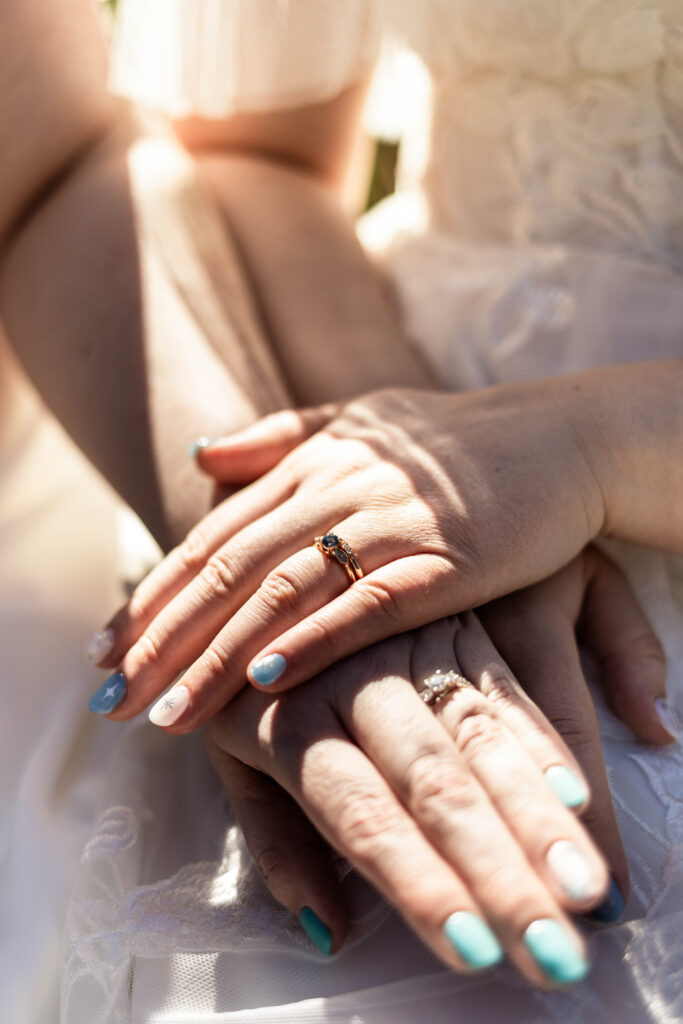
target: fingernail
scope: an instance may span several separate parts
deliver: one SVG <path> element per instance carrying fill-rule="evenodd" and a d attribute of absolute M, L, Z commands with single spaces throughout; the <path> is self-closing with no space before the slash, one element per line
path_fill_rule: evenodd
<path fill-rule="evenodd" d="M 271 684 L 281 676 L 285 670 L 287 665 L 285 658 L 281 654 L 275 653 L 266 656 L 254 662 L 249 666 L 248 673 L 252 681 L 260 685 L 266 686 Z"/>
<path fill-rule="evenodd" d="M 162 727 L 170 726 L 176 722 L 187 709 L 190 703 L 190 691 L 183 685 L 176 685 L 166 692 L 151 708 L 148 715 L 150 721 L 155 725 Z"/>
<path fill-rule="evenodd" d="M 83 652 L 85 660 L 92 664 L 98 664 L 110 654 L 114 647 L 115 639 L 113 630 L 109 628 L 105 628 L 92 634 L 86 641 L 84 645 Z"/>
<path fill-rule="evenodd" d="M 566 840 L 559 840 L 550 847 L 546 856 L 549 867 L 569 898 L 578 901 L 584 901 L 599 896 L 602 888 L 599 884 L 591 864 L 584 854 L 573 842 Z"/>
<path fill-rule="evenodd" d="M 583 805 L 588 799 L 589 794 L 586 786 L 577 774 L 563 765 L 553 765 L 546 770 L 545 777 L 557 796 L 567 808 L 573 808 Z"/>
<path fill-rule="evenodd" d="M 474 913 L 467 911 L 459 911 L 450 915 L 443 927 L 444 934 L 454 949 L 469 967 L 479 970 L 488 968 L 500 962 L 503 957 L 503 950 L 495 936 L 484 920 Z"/>
<path fill-rule="evenodd" d="M 199 451 L 205 449 L 212 443 L 212 439 L 205 436 L 202 436 L 190 443 L 187 449 L 188 455 L 195 460 L 199 452 Z"/>
<path fill-rule="evenodd" d="M 123 700 L 127 692 L 127 686 L 125 678 L 121 672 L 117 672 L 108 678 L 92 696 L 89 702 L 89 709 L 96 714 L 106 715 L 115 709 Z"/>
<path fill-rule="evenodd" d="M 524 932 L 524 941 L 527 948 L 547 977 L 554 983 L 565 984 L 576 982 L 585 977 L 589 970 L 589 963 L 582 953 L 576 942 L 559 922 L 553 919 L 540 919 L 533 922 Z"/>
<path fill-rule="evenodd" d="M 585 916 L 590 920 L 600 923 L 614 923 L 621 915 L 624 908 L 624 897 L 618 885 L 614 879 L 611 879 L 610 888 L 608 893 L 604 901 Z"/>
<path fill-rule="evenodd" d="M 683 722 L 676 709 L 663 698 L 655 698 L 654 705 L 658 718 L 665 729 L 671 736 L 673 740 L 678 740 L 680 734 L 683 729 Z"/>
<path fill-rule="evenodd" d="M 310 940 L 325 956 L 331 956 L 331 951 L 332 939 L 331 932 L 311 908 L 306 906 L 302 908 L 299 917 L 300 922 L 303 929 Z"/>

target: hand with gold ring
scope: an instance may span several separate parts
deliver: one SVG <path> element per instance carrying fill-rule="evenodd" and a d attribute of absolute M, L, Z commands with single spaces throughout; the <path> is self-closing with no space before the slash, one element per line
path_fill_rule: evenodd
<path fill-rule="evenodd" d="M 234 480 L 275 421 L 280 440 L 270 446 L 273 459 L 290 449 L 269 472 L 216 507 L 151 574 L 98 640 L 95 661 L 118 669 L 94 703 L 97 710 L 123 720 L 141 711 L 187 668 L 181 683 L 151 714 L 154 722 L 180 733 L 196 728 L 237 693 L 246 681 L 278 690 L 297 685 L 341 658 L 379 639 L 471 607 L 550 575 L 574 556 L 606 526 L 636 540 L 660 530 L 660 518 L 675 532 L 677 519 L 666 496 L 643 526 L 642 501 L 627 502 L 610 475 L 604 444 L 576 420 L 576 403 L 599 407 L 600 383 L 587 374 L 543 382 L 543 388 L 521 385 L 465 395 L 396 391 L 372 394 L 335 410 L 279 414 L 231 440 L 199 450 L 200 465 L 218 478 Z M 352 550 L 364 577 L 354 579 L 314 546 L 326 531 L 342 538 Z"/>

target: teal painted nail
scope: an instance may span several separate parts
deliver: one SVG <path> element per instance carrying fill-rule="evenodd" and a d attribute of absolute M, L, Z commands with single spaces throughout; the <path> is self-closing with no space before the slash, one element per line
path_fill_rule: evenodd
<path fill-rule="evenodd" d="M 561 765 L 554 765 L 546 770 L 545 777 L 557 796 L 567 808 L 573 808 L 583 805 L 587 800 L 589 795 L 586 787 L 582 781 L 575 773 L 565 766 Z"/>
<path fill-rule="evenodd" d="M 299 918 L 302 927 L 308 937 L 311 941 L 324 955 L 329 956 L 331 955 L 332 936 L 330 931 L 310 907 L 303 907 L 300 913 Z"/>
<path fill-rule="evenodd" d="M 249 668 L 249 675 L 253 682 L 263 686 L 270 685 L 283 674 L 287 666 L 285 658 L 281 654 L 275 653 L 266 656 L 252 664 Z"/>
<path fill-rule="evenodd" d="M 458 911 L 449 916 L 442 928 L 447 939 L 468 966 L 480 970 L 490 967 L 500 962 L 503 957 L 503 950 L 495 936 L 484 920 L 477 915 L 467 911 Z"/>
<path fill-rule="evenodd" d="M 126 680 L 122 673 L 118 672 L 108 678 L 92 696 L 89 702 L 89 709 L 96 714 L 106 715 L 115 709 L 123 700 L 127 692 Z"/>
<path fill-rule="evenodd" d="M 195 460 L 199 451 L 208 447 L 212 443 L 212 439 L 204 436 L 202 436 L 189 444 L 187 449 L 188 455 Z"/>
<path fill-rule="evenodd" d="M 579 981 L 589 972 L 589 964 L 572 938 L 561 924 L 553 919 L 539 919 L 531 924 L 524 934 L 525 945 L 548 978 L 558 984 L 567 984 Z"/>

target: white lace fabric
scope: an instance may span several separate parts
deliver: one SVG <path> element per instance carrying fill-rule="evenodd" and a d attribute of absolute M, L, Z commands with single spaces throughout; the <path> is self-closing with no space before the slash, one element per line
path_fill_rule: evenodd
<path fill-rule="evenodd" d="M 112 80 L 118 90 L 179 115 L 219 116 L 315 101 L 333 95 L 366 72 L 377 51 L 380 25 L 413 51 L 425 75 L 407 105 L 399 192 L 363 221 L 358 233 L 394 282 L 410 332 L 448 388 L 468 388 L 647 358 L 683 357 L 682 217 L 683 4 L 670 0 L 343 0 L 124 0 Z M 595 968 L 588 981 L 563 994 L 534 992 L 507 966 L 481 978 L 462 978 L 444 970 L 356 875 L 339 865 L 354 922 L 349 942 L 330 962 L 310 948 L 294 920 L 269 897 L 246 856 L 240 835 L 196 741 L 170 738 L 144 724 L 117 730 L 104 722 L 96 778 L 102 811 L 84 850 L 68 917 L 63 976 L 62 1024 L 272 1024 L 413 1024 L 418 1020 L 447 1024 L 672 1024 L 683 1019 L 683 762 L 680 746 L 655 752 L 639 746 L 599 702 L 605 757 L 632 873 L 633 895 L 623 922 L 589 933 Z M 683 714 L 683 571 L 679 560 L 615 544 L 610 550 L 630 576 L 668 652 L 669 700 Z M 85 680 L 54 645 L 36 665 L 36 677 L 49 697 L 55 658 L 72 703 L 37 738 L 34 709 L 24 733 L 35 745 L 24 770 L 35 799 L 36 768 L 55 750 L 73 768 Z M 53 609 L 63 603 L 58 576 L 30 563 L 34 528 L 16 517 L 10 488 L 0 506 L 0 525 L 12 539 L 13 581 L 0 595 L 9 607 L 19 579 Z M 72 851 L 94 802 L 94 790 L 79 805 L 83 816 L 67 828 L 37 811 L 33 832 L 11 826 L 12 864 L 36 872 L 25 850 Z M 83 515 L 68 516 L 41 505 L 43 520 L 59 524 L 62 552 L 95 565 L 97 534 L 83 551 Z M 110 608 L 114 566 L 105 564 L 88 578 L 88 608 Z M 15 898 L 12 872 L 3 875 L 3 898 L 18 923 L 27 897 Z M 23 1024 L 47 1024 L 37 1001 L 19 1017 Z M 23 677 L 11 659 L 4 657 L 8 686 Z M 15 431 L 9 446 L 18 464 L 26 458 Z M 64 898 L 64 880 L 50 883 L 55 906 Z"/>
<path fill-rule="evenodd" d="M 454 5 L 445 0 L 431 5 L 434 23 L 424 45 L 424 56 L 433 71 L 434 91 L 432 142 L 424 183 L 434 222 L 468 241 L 566 243 L 595 250 L 601 248 L 681 268 L 683 244 L 683 7 L 669 0 L 560 0 L 551 4 L 543 0 L 462 0 Z"/>

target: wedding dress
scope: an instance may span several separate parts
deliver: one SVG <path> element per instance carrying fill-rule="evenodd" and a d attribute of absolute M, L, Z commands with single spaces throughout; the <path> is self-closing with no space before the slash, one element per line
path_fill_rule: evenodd
<path fill-rule="evenodd" d="M 318 0 L 123 0 L 113 74 L 114 89 L 177 115 L 196 112 L 209 116 L 289 106 L 329 98 L 370 70 L 377 55 L 401 48 L 411 80 L 400 96 L 402 154 L 397 193 L 362 219 L 358 235 L 395 284 L 410 335 L 448 387 L 465 389 L 642 359 L 683 357 L 683 10 L 678 0 Z M 26 907 L 59 887 L 43 879 L 41 864 L 59 854 L 66 866 L 87 830 L 97 801 L 101 811 L 85 842 L 68 915 L 63 971 L 63 1024 L 416 1024 L 548 1024 L 672 1024 L 683 1019 L 683 757 L 680 746 L 654 751 L 637 744 L 596 697 L 610 782 L 631 870 L 633 893 L 621 921 L 607 928 L 586 927 L 595 968 L 585 982 L 559 994 L 533 990 L 509 967 L 466 979 L 444 969 L 345 862 L 338 865 L 353 920 L 349 940 L 330 961 L 312 949 L 293 917 L 271 899 L 250 863 L 237 828 L 195 737 L 172 738 L 142 721 L 123 727 L 86 718 L 87 670 L 76 666 L 70 636 L 44 636 L 56 607 L 86 632 L 112 608 L 116 558 L 112 509 L 91 479 L 87 485 L 105 510 L 68 512 L 68 482 L 62 484 L 66 570 L 52 548 L 38 561 L 25 561 L 35 538 L 60 514 L 47 480 L 40 480 L 42 506 L 19 520 L 11 503 L 0 503 L 0 528 L 13 538 L 19 594 L 31 587 L 45 610 L 8 637 L 9 652 L 41 636 L 28 665 L 19 659 L 4 666 L 8 679 L 39 678 L 45 683 L 15 731 L 24 734 L 21 788 L 7 816 L 14 869 L 2 876 L 2 898 L 27 936 L 40 933 Z M 668 652 L 668 701 L 683 714 L 683 565 L 679 559 L 612 543 L 608 551 L 623 565 Z M 30 433 L 27 423 L 7 447 L 17 473 L 30 457 L 16 438 Z M 7 1020 L 46 1024 L 35 997 L 31 1010 Z M 70 451 L 64 457 L 77 475 L 87 471 Z M 0 599 L 13 609 L 14 596 L 3 584 Z M 59 900 L 72 875 L 63 867 Z M 82 542 L 84 522 L 97 524 Z"/>

